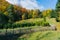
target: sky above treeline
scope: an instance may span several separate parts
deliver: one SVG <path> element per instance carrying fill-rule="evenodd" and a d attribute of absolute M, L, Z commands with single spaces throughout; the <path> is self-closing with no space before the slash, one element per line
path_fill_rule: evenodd
<path fill-rule="evenodd" d="M 58 0 L 5 0 L 8 1 L 10 3 L 18 5 L 20 5 L 25 8 L 28 9 L 38 9 L 42 10 L 51 9 L 55 9 L 55 8 L 57 1 Z"/>

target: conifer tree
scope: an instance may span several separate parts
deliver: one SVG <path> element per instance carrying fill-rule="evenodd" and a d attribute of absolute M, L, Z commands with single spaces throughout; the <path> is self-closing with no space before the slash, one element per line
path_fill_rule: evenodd
<path fill-rule="evenodd" d="M 56 18 L 57 22 L 60 22 L 60 0 L 58 0 L 56 5 L 56 9 L 57 17 Z"/>

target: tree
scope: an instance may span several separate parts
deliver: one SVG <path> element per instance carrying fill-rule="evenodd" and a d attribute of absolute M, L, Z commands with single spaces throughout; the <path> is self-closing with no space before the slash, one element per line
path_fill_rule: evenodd
<path fill-rule="evenodd" d="M 38 17 L 42 18 L 42 14 L 40 10 L 38 9 L 37 8 Z"/>
<path fill-rule="evenodd" d="M 58 0 L 57 4 L 56 5 L 56 9 L 57 17 L 56 18 L 57 22 L 60 22 L 60 0 Z"/>
<path fill-rule="evenodd" d="M 0 24 L 3 24 L 8 22 L 8 17 L 3 14 L 3 12 L 0 12 Z"/>
<path fill-rule="evenodd" d="M 50 18 L 50 14 L 52 10 L 50 9 L 46 10 L 45 9 L 42 13 L 45 23 L 46 21 L 46 17 Z"/>
<path fill-rule="evenodd" d="M 45 23 L 46 21 L 46 11 L 43 11 L 42 13 Z"/>
<path fill-rule="evenodd" d="M 29 19 L 32 18 L 33 12 L 33 10 L 28 10 L 28 17 Z"/>
<path fill-rule="evenodd" d="M 21 9 L 22 15 L 22 19 L 28 19 L 28 13 L 26 9 L 24 8 Z"/>
<path fill-rule="evenodd" d="M 8 13 L 9 21 L 10 23 L 14 22 L 14 6 L 13 5 L 9 5 L 8 9 L 7 7 L 7 11 L 9 14 Z"/>
<path fill-rule="evenodd" d="M 22 10 L 21 12 L 22 7 L 20 6 L 16 6 L 15 4 L 14 8 L 15 16 L 16 14 L 15 19 L 16 21 L 21 20 L 22 20 Z"/>
<path fill-rule="evenodd" d="M 5 12 L 7 7 L 10 5 L 6 0 L 0 0 L 0 11 Z"/>
<path fill-rule="evenodd" d="M 51 15 L 50 13 L 51 18 L 56 18 L 57 16 L 56 10 L 52 10 Z"/>
<path fill-rule="evenodd" d="M 13 34 L 14 32 L 14 27 L 11 25 L 15 22 L 15 18 L 16 16 L 14 12 L 14 6 L 13 5 L 9 5 L 9 8 L 8 6 L 7 10 L 9 14 L 8 13 L 9 20 L 8 27 L 6 28 L 6 32 L 7 32 L 7 28 L 10 27 L 10 25 L 13 29 Z"/>
<path fill-rule="evenodd" d="M 33 13 L 32 17 L 35 18 L 39 17 L 40 13 L 40 10 L 39 9 L 35 9 L 34 11 L 33 9 Z"/>
<path fill-rule="evenodd" d="M 8 17 L 3 14 L 3 12 L 0 12 L 0 28 L 3 27 L 1 28 L 5 27 L 3 25 L 7 23 L 8 23 Z"/>

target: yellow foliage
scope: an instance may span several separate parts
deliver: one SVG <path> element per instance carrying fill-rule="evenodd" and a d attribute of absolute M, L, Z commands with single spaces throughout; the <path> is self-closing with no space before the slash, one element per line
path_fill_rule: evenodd
<path fill-rule="evenodd" d="M 25 15 L 23 14 L 22 16 L 22 20 L 24 20 L 25 19 Z"/>
<path fill-rule="evenodd" d="M 42 12 L 43 16 L 46 16 L 47 12 L 45 11 Z"/>
<path fill-rule="evenodd" d="M 50 12 L 53 10 L 49 9 L 47 10 L 45 10 L 42 12 L 43 16 L 50 16 Z"/>
<path fill-rule="evenodd" d="M 8 16 L 10 14 L 8 12 L 4 12 L 4 15 Z"/>
<path fill-rule="evenodd" d="M 2 11 L 5 11 L 6 9 L 6 7 L 4 6 L 0 6 L 0 10 Z"/>
<path fill-rule="evenodd" d="M 32 17 L 35 18 L 38 16 L 38 12 L 35 10 L 34 9 Z"/>
<path fill-rule="evenodd" d="M 48 8 L 47 13 L 49 13 L 53 10 L 49 9 Z"/>

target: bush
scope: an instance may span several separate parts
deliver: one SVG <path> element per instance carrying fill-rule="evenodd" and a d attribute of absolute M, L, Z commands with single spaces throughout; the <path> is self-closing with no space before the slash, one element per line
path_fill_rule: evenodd
<path fill-rule="evenodd" d="M 41 21 L 31 22 L 27 22 L 15 23 L 11 23 L 3 24 L 5 25 L 0 24 L 0 28 L 7 28 L 5 29 L 11 28 L 15 28 L 22 27 L 26 27 L 37 26 L 50 26 L 48 22 L 46 22 L 43 20 Z"/>
<path fill-rule="evenodd" d="M 50 25 L 47 21 L 46 23 L 45 21 L 44 26 L 50 26 Z"/>
<path fill-rule="evenodd" d="M 40 24 L 42 26 L 49 26 L 51 25 L 47 22 L 41 21 Z"/>
<path fill-rule="evenodd" d="M 9 28 L 13 28 L 11 23 L 6 23 L 8 24 L 4 24 L 4 28 L 8 29 Z"/>
<path fill-rule="evenodd" d="M 36 26 L 40 26 L 40 22 L 36 22 L 35 24 Z"/>
<path fill-rule="evenodd" d="M 55 21 L 60 22 L 60 19 L 58 18 L 55 19 L 57 20 Z"/>
<path fill-rule="evenodd" d="M 19 27 L 26 27 L 35 26 L 35 23 L 29 23 L 26 22 L 22 23 L 17 23 L 12 26 Z"/>
<path fill-rule="evenodd" d="M 3 29 L 3 24 L 0 24 L 0 29 Z"/>

